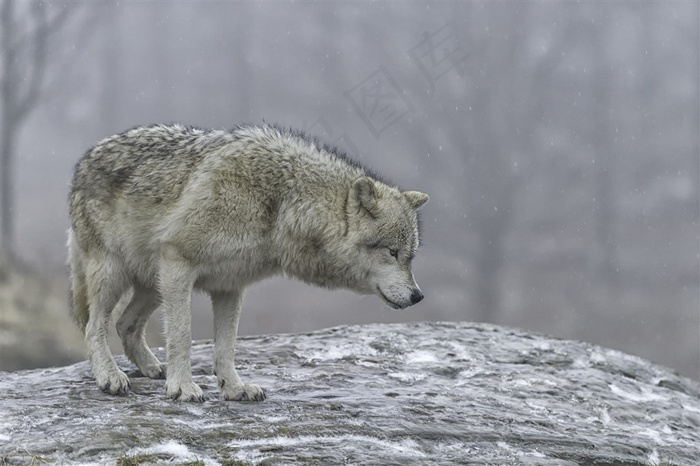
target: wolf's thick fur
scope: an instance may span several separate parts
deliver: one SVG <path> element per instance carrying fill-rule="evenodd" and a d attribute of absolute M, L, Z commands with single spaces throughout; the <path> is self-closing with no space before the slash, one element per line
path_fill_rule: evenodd
<path fill-rule="evenodd" d="M 264 391 L 258 386 L 243 383 L 234 369 L 234 345 L 245 286 L 280 272 L 323 287 L 343 287 L 367 294 L 375 293 L 392 308 L 404 308 L 420 301 L 423 296 L 412 277 L 411 262 L 419 242 L 417 210 L 429 197 L 416 191 L 402 192 L 384 183 L 331 148 L 323 147 L 301 134 L 272 127 L 239 127 L 231 131 L 208 131 L 180 126 L 159 125 L 134 129 L 106 139 L 87 152 L 76 166 L 70 198 L 69 258 L 72 275 L 73 314 L 85 337 L 98 387 L 113 394 L 126 394 L 130 386 L 128 376 L 118 369 L 107 345 L 109 316 L 122 295 L 133 289 L 133 295 L 116 325 L 128 358 L 148 377 L 165 378 L 166 369 L 151 352 L 144 337 L 145 323 L 160 304 L 164 306 L 167 359 L 166 396 L 185 401 L 202 400 L 202 389 L 193 382 L 189 357 L 191 338 L 190 296 L 194 287 L 210 294 L 214 313 L 215 337 L 214 369 L 223 398 L 230 400 L 264 400 Z"/>

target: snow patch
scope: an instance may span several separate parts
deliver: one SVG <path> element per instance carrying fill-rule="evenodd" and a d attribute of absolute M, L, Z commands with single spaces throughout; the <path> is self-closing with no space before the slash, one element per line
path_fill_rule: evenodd
<path fill-rule="evenodd" d="M 546 411 L 547 409 L 547 407 L 530 401 L 525 401 L 525 404 L 529 407 L 534 411 Z"/>
<path fill-rule="evenodd" d="M 260 415 L 256 416 L 256 418 L 264 422 L 273 423 L 277 423 L 281 422 L 286 421 L 290 418 L 282 416 L 269 416 Z"/>
<path fill-rule="evenodd" d="M 658 453 L 656 449 L 654 448 L 649 454 L 647 458 L 650 464 L 655 465 L 656 465 L 660 462 L 660 458 Z"/>
<path fill-rule="evenodd" d="M 645 367 L 650 364 L 641 357 L 625 353 L 618 350 L 610 349 L 605 349 L 606 354 L 607 352 L 608 359 L 616 359 L 633 363 Z"/>
<path fill-rule="evenodd" d="M 622 397 L 635 402 L 647 402 L 664 400 L 668 397 L 653 393 L 644 387 L 640 388 L 640 392 L 638 393 L 631 392 L 623 389 L 614 384 L 609 384 L 610 390 L 615 394 Z"/>
<path fill-rule="evenodd" d="M 502 449 L 508 451 L 513 451 L 513 448 L 509 446 L 506 442 L 500 441 L 501 442 L 497 442 L 497 446 Z"/>
<path fill-rule="evenodd" d="M 537 349 L 544 351 L 550 351 L 552 350 L 552 346 L 550 342 L 546 341 L 539 341 L 539 340 L 534 342 L 532 346 Z"/>
<path fill-rule="evenodd" d="M 658 444 L 662 444 L 662 439 L 658 431 L 650 429 L 645 429 L 641 431 L 640 430 L 639 434 L 647 437 L 654 441 L 654 443 Z"/>
<path fill-rule="evenodd" d="M 342 345 L 330 346 L 317 349 L 301 351 L 301 356 L 310 360 L 338 360 L 350 357 L 367 356 L 376 356 L 377 352 L 375 349 L 367 345 L 353 344 L 340 344 Z"/>
<path fill-rule="evenodd" d="M 239 449 L 238 457 L 250 461 L 256 461 L 267 455 L 259 449 L 292 447 L 296 448 L 308 446 L 315 448 L 333 448 L 339 445 L 353 444 L 370 446 L 378 451 L 391 452 L 395 455 L 405 456 L 411 458 L 423 458 L 427 455 L 421 450 L 416 442 L 410 439 L 405 439 L 398 441 L 391 441 L 368 436 L 351 435 L 343 436 L 317 436 L 281 437 L 244 440 L 237 440 L 229 444 L 230 448 Z"/>
<path fill-rule="evenodd" d="M 426 363 L 436 362 L 437 358 L 432 351 L 419 350 L 411 352 L 407 355 L 405 360 L 407 364 Z"/>
<path fill-rule="evenodd" d="M 700 405 L 697 406 L 693 405 L 682 404 L 683 409 L 686 410 L 691 411 L 696 413 L 700 413 Z"/>
<path fill-rule="evenodd" d="M 194 459 L 195 455 L 191 454 L 187 446 L 181 444 L 174 440 L 169 440 L 167 442 L 149 447 L 141 447 L 133 449 L 129 454 L 130 456 L 137 455 L 151 455 L 160 454 L 171 455 L 178 459 Z"/>
<path fill-rule="evenodd" d="M 541 458 L 546 458 L 547 456 L 541 452 L 540 452 L 536 450 L 532 450 L 528 451 L 521 451 L 517 453 L 518 456 L 528 458 L 528 457 Z"/>
<path fill-rule="evenodd" d="M 456 385 L 459 386 L 467 384 L 466 380 L 471 379 L 478 375 L 485 374 L 488 372 L 483 367 L 477 366 L 473 366 L 462 370 L 457 376 L 457 378 L 460 382 Z"/>
<path fill-rule="evenodd" d="M 586 369 L 590 367 L 590 363 L 589 360 L 581 357 L 579 357 L 574 359 L 571 365 L 572 368 L 579 369 Z M 591 360 L 593 359 L 591 354 Z"/>
<path fill-rule="evenodd" d="M 396 379 L 402 382 L 412 384 L 427 379 L 428 375 L 424 373 L 414 373 L 398 372 L 394 372 L 387 375 L 392 378 Z"/>
<path fill-rule="evenodd" d="M 524 379 L 516 379 L 514 380 L 513 381 L 513 385 L 517 387 L 528 387 L 532 386 L 532 385 L 531 381 Z"/>
<path fill-rule="evenodd" d="M 607 357 L 599 351 L 597 350 L 593 350 L 590 355 L 590 360 L 595 364 L 602 364 L 607 362 Z"/>

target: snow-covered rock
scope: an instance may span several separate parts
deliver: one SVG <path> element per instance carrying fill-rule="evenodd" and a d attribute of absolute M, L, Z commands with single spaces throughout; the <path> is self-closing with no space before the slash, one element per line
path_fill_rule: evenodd
<path fill-rule="evenodd" d="M 700 465 L 700 384 L 636 357 L 583 343 L 562 340 L 494 326 L 466 323 L 418 323 L 341 327 L 300 335 L 272 335 L 240 338 L 236 362 L 244 381 L 263 385 L 269 398 L 260 404 L 219 401 L 215 377 L 211 374 L 212 342 L 196 342 L 191 353 L 195 377 L 208 399 L 200 404 L 173 402 L 165 398 L 164 381 L 142 378 L 122 356 L 117 358 L 120 366 L 131 372 L 133 393 L 126 397 L 113 397 L 97 390 L 87 362 L 61 368 L 0 373 L 0 458 L 7 464 L 52 463 L 75 464 L 152 464 L 194 462 L 198 464 L 409 464 L 610 465 Z"/>

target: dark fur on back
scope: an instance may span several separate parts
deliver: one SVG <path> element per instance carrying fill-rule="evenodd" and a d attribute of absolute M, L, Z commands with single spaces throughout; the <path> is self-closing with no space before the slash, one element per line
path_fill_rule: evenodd
<path fill-rule="evenodd" d="M 281 134 L 292 138 L 296 138 L 304 141 L 312 145 L 319 151 L 323 151 L 346 163 L 351 166 L 360 170 L 370 177 L 387 185 L 399 188 L 397 185 L 389 180 L 384 176 L 375 172 L 365 165 L 355 159 L 338 147 L 328 144 L 315 135 L 310 135 L 304 131 L 276 124 L 271 124 L 265 123 L 264 127 L 268 127 L 277 131 Z M 252 124 L 243 124 L 234 127 L 233 132 L 239 129 L 244 129 L 256 126 Z"/>
<path fill-rule="evenodd" d="M 134 127 L 103 140 L 88 150 L 76 164 L 71 191 L 83 189 L 95 181 L 93 177 L 88 180 L 82 167 L 89 168 L 93 173 L 99 173 L 104 182 L 116 188 L 127 188 L 127 191 L 148 193 L 148 186 L 129 185 L 130 181 L 135 178 L 135 174 L 141 174 L 149 168 L 150 162 L 161 164 L 166 161 L 175 165 L 173 171 L 182 173 L 180 164 L 194 166 L 203 152 L 213 149 L 218 144 L 223 144 L 238 139 L 238 132 L 256 127 L 249 124 L 237 125 L 229 131 L 219 131 L 191 126 L 157 125 Z M 300 130 L 273 124 L 267 124 L 262 127 L 275 130 L 283 136 L 302 140 L 316 148 L 360 170 L 368 176 L 390 186 L 398 186 L 351 157 L 344 151 Z M 167 140 L 162 139 L 162 132 L 158 132 L 159 138 L 148 139 L 148 131 L 152 129 L 168 130 L 171 137 Z M 177 179 L 166 179 L 169 184 L 181 185 L 187 180 Z M 105 152 L 118 152 L 120 157 L 105 156 Z M 162 193 L 163 189 L 153 189 L 153 193 L 157 192 Z"/>

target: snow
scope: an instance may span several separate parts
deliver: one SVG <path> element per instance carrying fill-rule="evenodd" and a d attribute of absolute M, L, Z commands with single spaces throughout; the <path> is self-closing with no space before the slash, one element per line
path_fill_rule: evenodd
<path fill-rule="evenodd" d="M 637 402 L 651 402 L 656 401 L 665 400 L 668 398 L 662 395 L 656 394 L 644 387 L 640 387 L 639 392 L 635 392 L 626 390 L 614 384 L 609 384 L 610 390 L 615 394 L 632 401 Z"/>
<path fill-rule="evenodd" d="M 188 447 L 173 440 L 168 440 L 166 442 L 145 448 L 136 448 L 128 452 L 128 456 L 138 455 L 142 455 L 165 454 L 173 456 L 179 459 L 185 459 L 183 460 L 193 459 L 193 456 L 190 452 Z"/>
<path fill-rule="evenodd" d="M 316 448 L 334 448 L 340 445 L 354 444 L 358 448 L 364 448 L 375 449 L 384 453 L 414 459 L 426 457 L 425 453 L 419 449 L 417 443 L 409 438 L 398 441 L 391 441 L 374 437 L 357 435 L 325 436 L 317 436 L 305 435 L 297 437 L 287 437 L 283 436 L 263 439 L 240 440 L 229 443 L 228 448 L 243 450 L 247 453 L 240 455 L 247 461 L 258 461 L 266 456 L 264 450 L 271 451 L 276 447 L 301 448 L 308 446 Z"/>
<path fill-rule="evenodd" d="M 414 351 L 406 355 L 406 363 L 410 365 L 412 364 L 429 363 L 437 361 L 437 356 L 431 351 L 419 350 L 421 351 Z"/>

